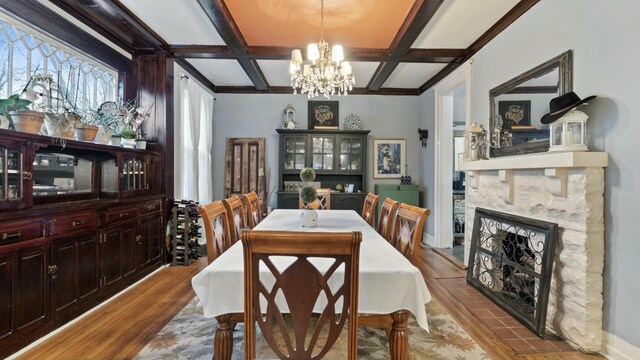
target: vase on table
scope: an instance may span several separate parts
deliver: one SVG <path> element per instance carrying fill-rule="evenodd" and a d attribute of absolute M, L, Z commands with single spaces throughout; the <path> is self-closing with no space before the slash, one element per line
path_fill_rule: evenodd
<path fill-rule="evenodd" d="M 301 226 L 309 228 L 316 227 L 318 222 L 318 218 L 317 211 L 314 209 L 304 209 L 302 210 L 301 219 Z"/>

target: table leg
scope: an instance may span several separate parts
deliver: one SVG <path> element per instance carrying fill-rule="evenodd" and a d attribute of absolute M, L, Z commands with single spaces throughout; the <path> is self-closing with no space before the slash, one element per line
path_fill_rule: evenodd
<path fill-rule="evenodd" d="M 213 360 L 230 360 L 232 355 L 233 347 L 233 333 L 231 321 L 231 314 L 227 314 L 216 317 L 217 323 L 214 338 L 214 351 Z"/>
<path fill-rule="evenodd" d="M 409 360 L 408 325 L 409 310 L 400 310 L 390 314 L 393 320 L 391 332 L 389 338 L 391 360 Z"/>

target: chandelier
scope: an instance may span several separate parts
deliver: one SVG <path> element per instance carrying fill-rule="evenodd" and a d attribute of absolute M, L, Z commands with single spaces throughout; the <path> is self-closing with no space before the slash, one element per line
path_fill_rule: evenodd
<path fill-rule="evenodd" d="M 331 49 L 323 37 L 324 13 L 324 0 L 321 1 L 320 41 L 317 43 L 312 43 L 307 46 L 307 62 L 303 61 L 301 50 L 297 49 L 293 50 L 290 63 L 291 85 L 295 95 L 298 91 L 302 94 L 307 93 L 309 98 L 317 96 L 321 94 L 328 98 L 333 94 L 345 95 L 352 90 L 355 80 L 350 63 L 344 60 L 344 55 L 342 46 L 336 45 Z"/>

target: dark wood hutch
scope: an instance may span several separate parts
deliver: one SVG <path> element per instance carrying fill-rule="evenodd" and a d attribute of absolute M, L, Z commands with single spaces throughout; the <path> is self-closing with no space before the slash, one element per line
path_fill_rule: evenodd
<path fill-rule="evenodd" d="M 36 0 L 0 0 L 0 8 L 118 71 L 119 96 L 125 99 L 137 99 L 142 104 L 154 104 L 153 112 L 144 125 L 144 133 L 157 143 L 148 150 L 142 151 L 68 140 L 64 148 L 47 137 L 0 129 L 0 149 L 3 158 L 0 206 L 0 358 L 4 358 L 112 296 L 161 266 L 165 261 L 164 231 L 170 202 L 173 197 L 173 78 L 174 61 L 179 62 L 189 73 L 195 70 L 184 61 L 174 59 L 165 42 L 116 2 L 108 1 L 110 8 L 78 5 L 74 0 L 54 0 L 50 1 L 132 55 L 127 57 L 92 37 Z M 73 181 L 81 191 L 65 192 L 65 182 Z M 193 73 L 200 82 L 206 80 L 200 73 Z"/>
<path fill-rule="evenodd" d="M 278 208 L 291 209 L 297 209 L 299 205 L 298 200 L 299 196 L 298 191 L 300 180 L 299 174 L 301 169 L 305 167 L 312 167 L 316 173 L 316 182 L 320 182 L 320 187 L 335 189 L 337 184 L 353 184 L 353 192 L 344 192 L 332 191 L 331 198 L 331 209 L 340 209 L 361 211 L 366 195 L 366 186 L 367 137 L 369 130 L 350 131 L 342 130 L 303 130 L 277 129 L 280 139 L 280 143 Z"/>

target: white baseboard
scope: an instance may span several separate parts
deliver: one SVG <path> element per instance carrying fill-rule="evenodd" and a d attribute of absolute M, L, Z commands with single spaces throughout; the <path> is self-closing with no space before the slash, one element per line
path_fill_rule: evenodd
<path fill-rule="evenodd" d="M 7 360 L 13 360 L 42 343 L 81 320 L 92 313 L 123 295 L 131 289 L 155 274 L 171 265 L 167 264 L 157 269 L 143 278 L 139 280 L 125 289 L 114 295 L 105 301 L 94 307 L 62 326 L 38 339 L 24 348 L 13 354 L 8 357 Z"/>
<path fill-rule="evenodd" d="M 427 246 L 434 247 L 439 247 L 436 245 L 438 245 L 434 236 L 427 233 L 423 233 L 423 244 L 426 244 Z"/>
<path fill-rule="evenodd" d="M 633 360 L 640 359 L 640 348 L 633 345 L 618 337 L 603 330 L 603 345 L 602 349 L 601 354 L 605 356 L 606 358 L 614 360 Z"/>

